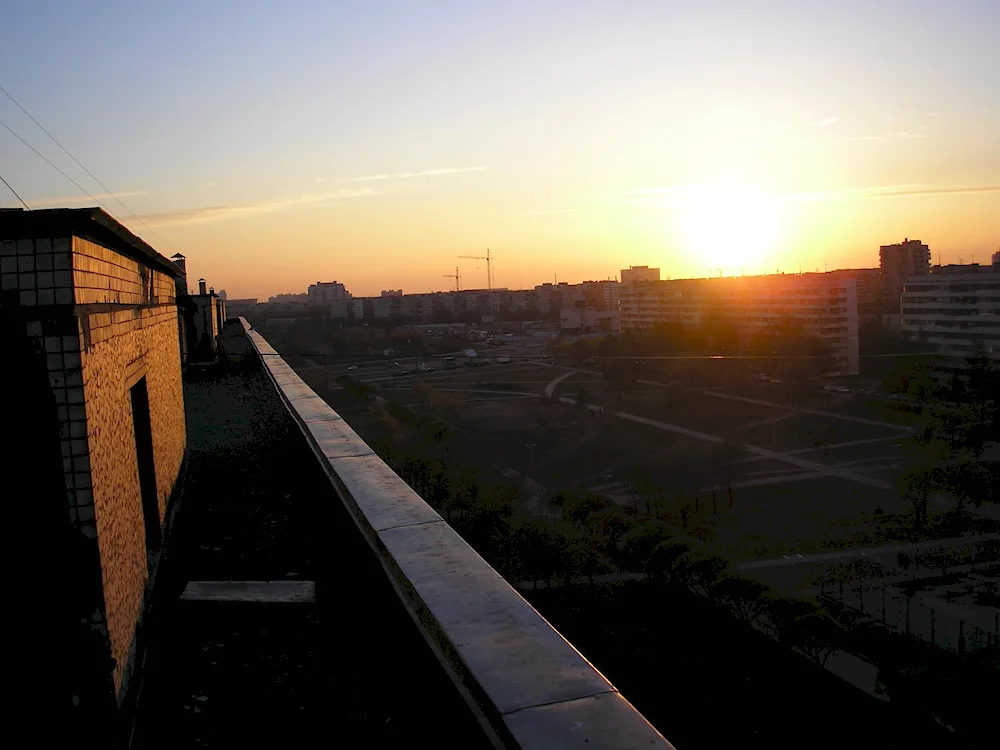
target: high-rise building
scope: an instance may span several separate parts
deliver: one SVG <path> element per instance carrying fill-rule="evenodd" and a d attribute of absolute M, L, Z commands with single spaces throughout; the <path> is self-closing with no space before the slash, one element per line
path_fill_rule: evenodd
<path fill-rule="evenodd" d="M 832 273 L 729 277 L 636 282 L 622 285 L 620 295 L 622 329 L 627 330 L 642 329 L 669 322 L 691 327 L 699 326 L 705 314 L 720 314 L 735 324 L 744 343 L 753 335 L 781 325 L 794 326 L 827 342 L 834 356 L 843 359 L 845 374 L 859 374 L 857 282 L 851 275 Z"/>
<path fill-rule="evenodd" d="M 902 333 L 909 339 L 933 345 L 956 364 L 975 354 L 981 345 L 989 359 L 1000 360 L 1000 261 L 991 266 L 963 265 L 933 266 L 929 274 L 910 277 L 905 280 L 901 300 Z"/>
<path fill-rule="evenodd" d="M 340 302 L 350 297 L 345 288 L 344 284 L 335 281 L 331 282 L 318 282 L 307 287 L 308 304 L 314 306 L 326 306 L 333 302 Z"/>
<path fill-rule="evenodd" d="M 621 284 L 627 284 L 637 282 L 660 281 L 660 268 L 651 268 L 647 266 L 630 266 L 629 269 L 621 269 Z"/>
<path fill-rule="evenodd" d="M 880 246 L 880 265 L 882 285 L 882 302 L 887 309 L 898 313 L 900 300 L 904 280 L 911 277 L 930 273 L 931 253 L 929 247 L 919 240 L 911 240 L 907 238 L 902 243 Z"/>

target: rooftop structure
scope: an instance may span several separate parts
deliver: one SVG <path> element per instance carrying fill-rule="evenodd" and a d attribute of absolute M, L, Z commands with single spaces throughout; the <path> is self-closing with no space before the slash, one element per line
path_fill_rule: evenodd
<path fill-rule="evenodd" d="M 34 569 L 47 580 L 60 582 L 46 597 L 54 602 L 25 609 L 22 633 L 29 653 L 49 653 L 53 666 L 32 665 L 33 678 L 21 688 L 34 695 L 33 682 L 43 678 L 52 684 L 36 686 L 43 697 L 62 687 L 72 693 L 52 696 L 53 724 L 74 721 L 54 708 L 76 697 L 77 713 L 99 723 L 112 721 L 132 691 L 141 643 L 140 627 L 158 567 L 172 499 L 179 480 L 186 442 L 176 286 L 181 270 L 100 209 L 60 209 L 0 214 L 0 277 L 2 285 L 3 348 L 13 393 L 24 408 L 32 439 L 10 441 L 15 456 L 6 473 L 10 486 L 33 487 L 32 502 L 40 515 L 28 526 L 44 540 L 57 570 Z"/>

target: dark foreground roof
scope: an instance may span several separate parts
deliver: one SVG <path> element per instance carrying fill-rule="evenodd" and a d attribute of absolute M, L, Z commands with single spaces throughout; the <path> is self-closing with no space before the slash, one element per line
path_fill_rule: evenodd
<path fill-rule="evenodd" d="M 180 270 L 167 258 L 159 253 L 101 208 L 71 208 L 44 209 L 25 211 L 0 211 L 0 239 L 12 240 L 43 237 L 76 236 L 93 241 L 173 277 L 182 276 Z"/>

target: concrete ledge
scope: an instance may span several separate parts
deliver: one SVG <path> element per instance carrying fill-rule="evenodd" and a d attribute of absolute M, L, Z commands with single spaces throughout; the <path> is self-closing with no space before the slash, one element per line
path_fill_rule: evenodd
<path fill-rule="evenodd" d="M 303 383 L 266 341 L 241 318 L 241 323 L 272 382 L 357 525 L 369 543 L 420 630 L 497 747 L 533 748 L 669 748 L 673 747 L 623 698 L 616 689 L 388 466 L 334 411 Z"/>
<path fill-rule="evenodd" d="M 315 582 L 309 581 L 280 580 L 278 581 L 190 581 L 178 599 L 186 601 L 255 602 L 278 603 L 310 603 L 315 601 Z"/>

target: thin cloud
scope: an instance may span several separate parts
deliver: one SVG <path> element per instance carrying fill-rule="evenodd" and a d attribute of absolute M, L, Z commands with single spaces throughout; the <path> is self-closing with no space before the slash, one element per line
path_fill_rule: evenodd
<path fill-rule="evenodd" d="M 147 194 L 145 190 L 121 192 L 112 194 L 106 193 L 89 196 L 80 196 L 29 200 L 27 203 L 33 207 L 39 207 L 57 205 L 91 203 L 95 200 L 103 200 L 107 199 L 132 197 Z"/>
<path fill-rule="evenodd" d="M 564 209 L 553 209 L 525 212 L 520 215 L 524 216 L 539 216 L 572 213 L 578 209 L 570 208 L 566 208 Z"/>
<path fill-rule="evenodd" d="M 868 135 L 855 137 L 850 140 L 859 141 L 882 141 L 882 142 L 895 140 L 918 139 L 922 139 L 927 137 L 927 133 L 923 132 L 917 132 L 899 131 L 894 133 L 886 135 Z"/>
<path fill-rule="evenodd" d="M 939 195 L 959 195 L 1000 193 L 1000 185 L 970 186 L 966 185 L 950 186 L 929 186 L 918 184 L 891 185 L 774 195 L 750 196 L 792 202 L 819 202 L 913 197 Z M 710 201 L 720 194 L 720 188 L 696 184 L 653 187 L 624 191 L 622 195 L 633 197 L 638 205 L 653 207 L 683 206 L 699 198 Z M 739 191 L 732 197 L 740 197 Z"/>
<path fill-rule="evenodd" d="M 448 175 L 454 174 L 485 171 L 485 167 L 467 167 L 465 168 L 448 168 L 428 170 L 417 172 L 407 172 L 392 174 L 386 173 L 350 178 L 345 181 L 350 182 L 358 182 L 373 181 L 393 179 L 404 179 L 416 177 Z"/>
<path fill-rule="evenodd" d="M 839 122 L 839 117 L 829 117 L 818 121 L 813 124 L 820 128 L 824 128 Z"/>
<path fill-rule="evenodd" d="M 485 167 L 469 167 L 465 168 L 457 168 L 437 169 L 418 172 L 411 172 L 396 174 L 395 177 L 403 179 L 404 178 L 427 176 L 449 175 L 453 174 L 485 171 Z"/>
<path fill-rule="evenodd" d="M 344 189 L 328 193 L 295 196 L 266 202 L 207 207 L 143 215 L 138 217 L 150 226 L 171 226 L 193 224 L 201 224 L 236 218 L 243 218 L 254 215 L 278 211 L 297 206 L 369 196 L 379 192 L 370 188 L 362 189 Z"/>
<path fill-rule="evenodd" d="M 1000 192 L 1000 186 L 944 186 L 940 187 L 924 186 L 917 184 L 907 184 L 909 185 L 883 186 L 803 193 L 786 196 L 789 201 L 804 202 L 910 197 L 938 195 L 956 195 L 994 193 Z"/>

